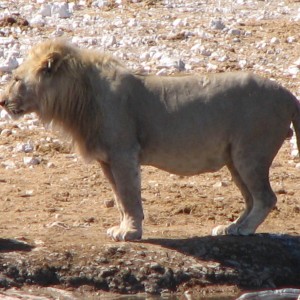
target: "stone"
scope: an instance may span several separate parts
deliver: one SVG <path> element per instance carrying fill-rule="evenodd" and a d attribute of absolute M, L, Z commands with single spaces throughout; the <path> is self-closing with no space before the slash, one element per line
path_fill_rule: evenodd
<path fill-rule="evenodd" d="M 212 29 L 219 30 L 223 30 L 225 27 L 225 25 L 221 19 L 214 19 L 210 21 L 210 28 Z"/>
<path fill-rule="evenodd" d="M 34 166 L 40 164 L 41 160 L 40 159 L 36 157 L 26 156 L 27 157 L 23 157 L 23 163 L 28 166 Z"/>
<path fill-rule="evenodd" d="M 54 15 L 58 17 L 59 18 L 68 18 L 72 15 L 71 14 L 69 10 L 69 7 L 67 2 L 63 2 L 65 3 L 54 3 L 52 7 L 51 8 L 51 15 Z"/>
<path fill-rule="evenodd" d="M 50 17 L 52 13 L 52 5 L 48 4 L 43 4 L 40 9 L 39 12 L 39 14 L 43 17 Z"/>
<path fill-rule="evenodd" d="M 106 208 L 110 208 L 114 207 L 115 203 L 114 199 L 105 199 L 104 201 L 104 205 Z"/>

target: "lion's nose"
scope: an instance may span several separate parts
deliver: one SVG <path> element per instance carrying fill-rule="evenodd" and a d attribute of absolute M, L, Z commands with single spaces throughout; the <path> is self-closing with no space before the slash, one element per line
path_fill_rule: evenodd
<path fill-rule="evenodd" d="M 2 97 L 0 99 L 0 106 L 5 106 L 7 102 L 6 98 Z"/>

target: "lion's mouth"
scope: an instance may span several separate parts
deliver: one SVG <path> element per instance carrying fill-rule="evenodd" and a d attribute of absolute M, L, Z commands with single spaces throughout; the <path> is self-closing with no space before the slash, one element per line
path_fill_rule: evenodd
<path fill-rule="evenodd" d="M 13 102 L 10 102 L 6 100 L 2 100 L 0 103 L 0 107 L 1 106 L 12 116 L 20 116 L 25 114 L 25 111 L 22 109 L 15 106 L 17 105 Z"/>
<path fill-rule="evenodd" d="M 10 112 L 14 115 L 23 115 L 25 113 L 24 110 L 20 109 L 11 109 Z"/>

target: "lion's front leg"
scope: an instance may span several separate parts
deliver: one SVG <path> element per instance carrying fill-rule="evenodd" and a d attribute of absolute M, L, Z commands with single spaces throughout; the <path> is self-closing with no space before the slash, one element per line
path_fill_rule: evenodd
<path fill-rule="evenodd" d="M 120 221 L 120 225 L 108 229 L 107 234 L 113 239 L 117 241 L 122 241 L 139 240 L 142 236 L 142 230 L 143 212 L 141 200 L 141 190 L 140 167 L 137 161 L 127 157 L 122 159 L 116 159 L 110 164 L 100 162 L 102 168 L 104 173 L 111 185 L 115 194 L 115 198 L 120 214 L 121 219 Z"/>

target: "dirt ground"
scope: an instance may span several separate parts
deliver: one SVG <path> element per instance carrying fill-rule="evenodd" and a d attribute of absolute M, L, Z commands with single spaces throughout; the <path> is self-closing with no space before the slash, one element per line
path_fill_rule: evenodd
<path fill-rule="evenodd" d="M 218 299 L 233 298 L 245 291 L 287 287 L 300 287 L 300 209 L 299 160 L 291 157 L 290 141 L 286 141 L 276 158 L 270 171 L 271 184 L 278 198 L 277 204 L 265 222 L 259 227 L 256 235 L 248 237 L 211 237 L 210 232 L 214 226 L 228 223 L 236 219 L 245 206 L 242 197 L 227 170 L 190 177 L 183 177 L 169 174 L 151 167 L 142 167 L 142 193 L 145 216 L 143 241 L 117 244 L 106 237 L 106 230 L 119 222 L 118 212 L 112 201 L 112 192 L 98 164 L 85 162 L 73 152 L 69 142 L 56 132 L 38 127 L 23 129 L 22 120 L 17 122 L 1 123 L 0 150 L 0 268 L 0 294 L 10 288 L 33 290 L 33 294 L 44 294 L 55 300 L 55 292 L 44 287 L 59 288 L 70 294 L 60 295 L 60 299 L 104 299 L 119 294 L 147 293 L 154 295 L 159 294 L 170 299 L 174 294 L 179 299 L 185 299 L 184 293 L 190 293 L 196 299 L 214 297 Z M 254 34 L 244 42 L 250 44 L 261 39 L 270 39 L 275 36 L 283 40 L 290 36 L 299 37 L 299 24 L 273 20 L 241 24 L 241 30 L 251 30 Z M 282 70 L 276 70 L 270 75 L 294 92 L 299 92 L 299 77 L 282 76 Z M 228 51 L 232 57 L 229 61 L 218 64 L 218 72 L 237 69 L 236 48 L 242 46 L 234 45 Z M 286 57 L 286 67 L 299 58 L 299 43 L 294 47 L 284 43 L 282 52 Z M 18 144 L 32 141 L 34 145 L 33 152 L 27 153 L 14 151 Z M 256 60 L 266 60 L 266 49 L 255 49 Z M 24 157 L 37 157 L 39 163 L 30 167 L 24 163 Z M 267 57 L 276 64 L 276 45 L 272 45 L 275 54 Z M 167 42 L 180 43 L 180 34 Z M 252 60 L 249 49 L 245 56 Z M 298 1 L 290 1 L 297 9 Z M 268 70 L 256 71 L 265 75 Z M 253 66 L 249 64 L 246 69 L 251 70 Z M 9 168 L 9 162 L 13 162 L 13 167 Z"/>

